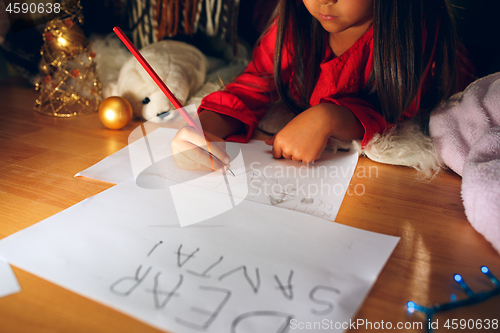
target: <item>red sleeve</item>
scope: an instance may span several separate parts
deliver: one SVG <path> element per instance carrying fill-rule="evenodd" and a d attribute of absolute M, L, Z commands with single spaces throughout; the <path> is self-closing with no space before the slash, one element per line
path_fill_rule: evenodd
<path fill-rule="evenodd" d="M 202 110 L 209 110 L 233 117 L 239 120 L 245 124 L 245 128 L 242 132 L 226 137 L 226 141 L 247 142 L 258 124 L 259 119 L 263 116 L 269 104 L 276 99 L 277 94 L 274 79 L 274 51 L 277 27 L 275 23 L 255 48 L 252 60 L 242 74 L 233 82 L 227 85 L 225 90 L 212 93 L 205 97 L 201 102 L 198 112 Z"/>
<path fill-rule="evenodd" d="M 323 98 L 320 103 L 327 102 L 343 106 L 349 109 L 357 118 L 361 123 L 364 129 L 364 134 L 361 146 L 364 148 L 376 133 L 382 133 L 393 126 L 392 124 L 388 123 L 380 113 L 376 111 L 374 107 L 369 103 L 358 98 L 350 97 L 343 97 L 338 99 L 332 98 Z"/>

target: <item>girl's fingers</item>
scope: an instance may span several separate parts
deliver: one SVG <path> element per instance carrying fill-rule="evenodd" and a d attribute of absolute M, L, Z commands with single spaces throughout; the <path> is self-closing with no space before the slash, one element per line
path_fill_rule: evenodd
<path fill-rule="evenodd" d="M 210 141 L 210 147 L 208 147 L 211 153 L 225 163 L 228 164 L 231 160 L 225 149 L 225 141 L 222 139 L 210 133 L 206 133 L 205 136 L 206 137 L 205 146 L 207 145 L 206 141 Z"/>
<path fill-rule="evenodd" d="M 178 131 L 172 142 L 172 151 L 175 162 L 182 168 L 192 170 L 217 170 L 223 167 L 225 165 L 207 153 L 209 152 L 222 161 L 228 163 L 230 159 L 225 150 L 225 143 L 219 138 L 210 134 L 206 138 L 194 129 L 189 127 L 186 127 Z M 217 140 L 220 142 L 211 142 L 207 145 L 207 140 Z"/>
<path fill-rule="evenodd" d="M 193 128 L 191 127 L 184 127 L 179 130 L 176 134 L 173 140 L 174 141 L 187 141 L 197 146 L 206 146 L 206 141 L 205 137 Z"/>
<path fill-rule="evenodd" d="M 282 157 L 282 148 L 277 145 L 273 143 L 272 152 L 273 157 L 278 159 Z"/>
<path fill-rule="evenodd" d="M 208 151 L 207 140 L 211 142 L 210 147 L 210 152 L 222 161 L 226 163 L 230 163 L 230 158 L 225 149 L 225 144 L 224 140 L 210 133 L 206 133 L 203 135 L 197 132 L 194 128 L 189 127 L 185 127 L 178 131 L 175 140 L 178 136 L 178 140 L 187 141 Z"/>
<path fill-rule="evenodd" d="M 212 169 L 210 168 L 209 168 L 192 160 L 191 158 L 186 155 L 182 153 L 178 153 L 173 156 L 174 158 L 175 163 L 181 168 L 187 170 L 209 171 Z"/>
<path fill-rule="evenodd" d="M 191 165 L 191 170 L 196 170 L 199 166 L 199 170 L 216 170 L 224 166 L 224 165 L 212 156 L 208 154 L 208 148 L 206 145 L 201 147 L 193 144 L 187 141 L 180 141 L 176 143 L 177 153 L 175 153 L 174 159 L 177 160 L 177 155 L 180 155 L 182 160 L 185 165 Z M 191 162 L 186 161 L 184 158 L 191 160 Z"/>
<path fill-rule="evenodd" d="M 270 146 L 274 145 L 274 141 L 275 135 L 273 135 L 273 136 L 269 138 L 264 141 L 267 145 L 272 145 Z"/>

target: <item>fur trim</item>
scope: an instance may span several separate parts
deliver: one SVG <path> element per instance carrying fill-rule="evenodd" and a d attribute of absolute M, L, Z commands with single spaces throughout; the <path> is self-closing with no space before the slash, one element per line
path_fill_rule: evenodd
<path fill-rule="evenodd" d="M 415 168 L 418 172 L 419 178 L 423 180 L 431 180 L 445 167 L 443 161 L 437 153 L 432 140 L 422 132 L 418 124 L 411 120 L 409 120 L 394 127 L 381 135 L 377 133 L 364 149 L 361 149 L 360 142 L 355 141 L 353 144 L 360 154 L 366 156 L 372 160 L 380 163 L 405 166 Z"/>

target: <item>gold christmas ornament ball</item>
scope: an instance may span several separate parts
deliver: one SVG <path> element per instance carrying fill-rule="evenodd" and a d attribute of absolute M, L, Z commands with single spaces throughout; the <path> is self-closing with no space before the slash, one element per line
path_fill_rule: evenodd
<path fill-rule="evenodd" d="M 125 98 L 117 96 L 112 96 L 103 100 L 100 105 L 98 111 L 99 117 L 104 126 L 110 129 L 120 129 L 124 127 L 129 124 L 133 116 L 133 112 L 131 104 Z"/>

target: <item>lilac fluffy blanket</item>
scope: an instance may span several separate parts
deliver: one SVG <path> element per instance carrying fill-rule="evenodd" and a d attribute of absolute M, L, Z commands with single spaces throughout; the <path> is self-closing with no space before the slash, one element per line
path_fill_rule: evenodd
<path fill-rule="evenodd" d="M 465 91 L 454 96 L 433 111 L 430 120 L 430 135 L 437 151 L 447 166 L 462 176 L 462 195 L 466 216 L 474 228 L 490 241 L 496 250 L 500 253 L 500 73 L 496 73 L 473 82 Z"/>

